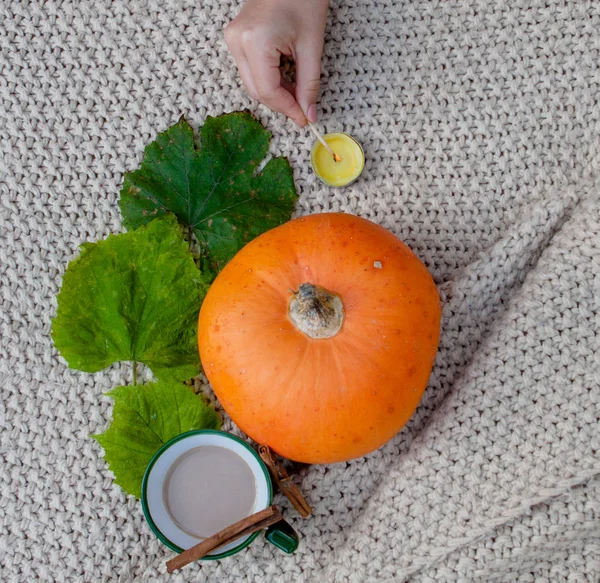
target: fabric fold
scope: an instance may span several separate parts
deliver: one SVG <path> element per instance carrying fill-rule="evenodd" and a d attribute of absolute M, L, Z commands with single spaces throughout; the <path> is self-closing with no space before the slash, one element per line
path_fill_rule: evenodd
<path fill-rule="evenodd" d="M 428 424 L 388 474 L 324 574 L 324 581 L 401 581 L 529 511 L 532 506 L 545 503 L 600 474 L 598 422 L 600 409 L 597 386 L 600 370 L 598 326 L 600 322 L 600 195 L 597 181 L 588 180 L 571 191 L 580 194 L 581 202 L 553 237 L 491 331 Z M 506 244 L 506 256 L 518 253 L 521 237 L 514 236 L 515 249 Z M 375 571 L 376 557 L 390 558 Z"/>

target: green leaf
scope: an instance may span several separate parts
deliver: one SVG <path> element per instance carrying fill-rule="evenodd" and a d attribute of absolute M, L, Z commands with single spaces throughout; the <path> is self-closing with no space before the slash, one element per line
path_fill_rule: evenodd
<path fill-rule="evenodd" d="M 147 227 L 127 233 L 109 236 L 105 241 L 82 244 L 80 255 L 70 263 L 64 276 L 52 333 L 55 345 L 71 368 L 89 372 L 96 372 L 117 361 L 139 361 L 149 366 L 158 378 L 188 379 L 199 372 L 199 357 L 197 345 L 197 322 L 200 305 L 208 286 L 195 264 L 175 218 L 170 215 L 152 222 Z"/>
<path fill-rule="evenodd" d="M 159 382 L 138 386 L 121 386 L 106 394 L 114 400 L 113 417 L 111 425 L 103 434 L 90 436 L 98 441 L 105 451 L 105 457 L 111 470 L 115 475 L 115 480 L 126 492 L 139 498 L 143 476 L 148 463 L 162 445 L 179 434 L 196 429 L 219 429 L 221 425 L 220 416 L 187 386 L 176 382 Z"/>
<path fill-rule="evenodd" d="M 236 112 L 215 118 L 209 117 L 201 130 L 201 147 L 195 144 L 193 130 L 183 118 L 146 147 L 141 168 L 125 175 L 119 202 L 125 226 L 129 228 L 137 228 L 157 216 L 170 212 L 174 213 L 182 224 L 192 231 L 200 244 L 202 257 L 208 260 L 213 269 L 220 270 L 232 256 L 248 242 L 262 233 L 289 220 L 297 197 L 290 165 L 286 158 L 272 158 L 259 174 L 256 169 L 267 154 L 271 135 L 249 112 Z"/>

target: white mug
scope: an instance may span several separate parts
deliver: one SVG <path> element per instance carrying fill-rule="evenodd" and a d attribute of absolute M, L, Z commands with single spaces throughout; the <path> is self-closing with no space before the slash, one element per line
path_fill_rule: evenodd
<path fill-rule="evenodd" d="M 175 437 L 160 448 L 149 463 L 142 482 L 141 498 L 143 511 L 149 525 L 158 538 L 167 546 L 179 553 L 197 544 L 201 540 L 189 534 L 180 528 L 173 519 L 167 509 L 163 493 L 164 482 L 174 464 L 187 452 L 200 446 L 216 446 L 230 451 L 241 457 L 251 470 L 255 480 L 256 494 L 253 508 L 249 514 L 257 513 L 271 505 L 273 496 L 272 482 L 267 467 L 255 451 L 246 442 L 231 434 L 216 430 L 193 430 Z M 267 530 L 266 538 L 271 543 L 288 553 L 292 552 L 298 547 L 298 536 L 289 524 L 281 520 Z M 260 533 L 256 532 L 225 545 L 206 555 L 205 559 L 221 559 L 240 551 L 250 544 Z"/>

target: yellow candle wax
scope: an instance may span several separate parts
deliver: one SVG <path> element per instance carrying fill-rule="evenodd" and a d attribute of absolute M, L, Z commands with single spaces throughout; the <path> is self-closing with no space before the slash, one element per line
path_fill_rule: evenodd
<path fill-rule="evenodd" d="M 333 133 L 322 136 L 335 154 L 341 158 L 340 162 L 335 161 L 332 156 L 320 142 L 316 141 L 311 152 L 311 163 L 314 171 L 323 182 L 331 186 L 344 186 L 355 180 L 361 173 L 364 167 L 364 154 L 360 144 L 350 136 L 344 133 Z"/>

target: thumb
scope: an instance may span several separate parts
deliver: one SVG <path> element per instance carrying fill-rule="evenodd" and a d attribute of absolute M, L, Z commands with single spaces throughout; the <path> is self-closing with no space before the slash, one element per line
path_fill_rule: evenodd
<path fill-rule="evenodd" d="M 309 121 L 313 123 L 317 122 L 317 110 L 316 105 L 320 84 L 320 67 L 322 48 L 317 49 L 298 49 L 296 64 L 296 100 Z"/>

